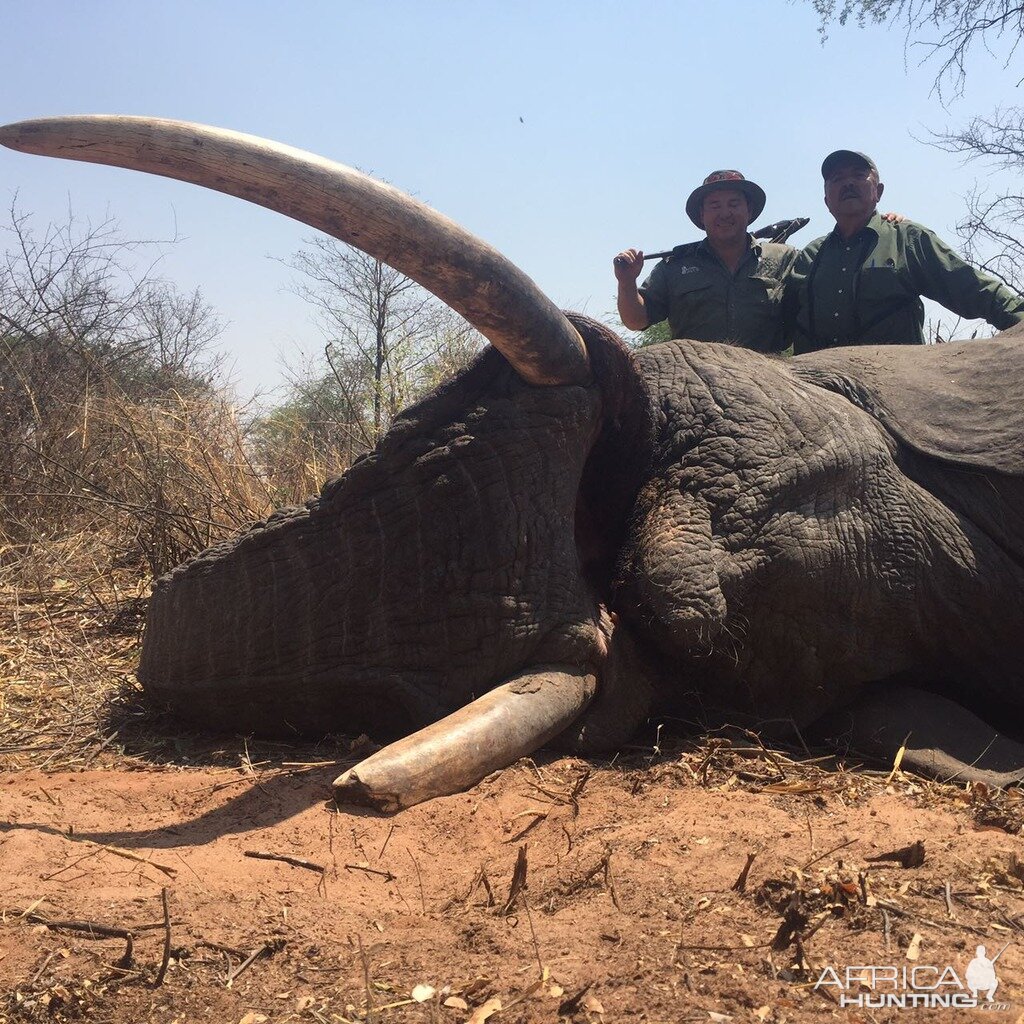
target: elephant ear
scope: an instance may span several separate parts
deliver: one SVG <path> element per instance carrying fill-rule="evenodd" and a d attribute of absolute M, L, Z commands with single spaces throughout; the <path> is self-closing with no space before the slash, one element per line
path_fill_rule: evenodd
<path fill-rule="evenodd" d="M 839 348 L 802 355 L 792 360 L 792 370 L 804 381 L 841 394 L 876 418 L 895 438 L 922 453 L 956 465 L 993 471 L 1012 476 L 1024 476 L 1024 333 L 1016 328 L 992 339 L 927 346 L 892 345 Z"/>

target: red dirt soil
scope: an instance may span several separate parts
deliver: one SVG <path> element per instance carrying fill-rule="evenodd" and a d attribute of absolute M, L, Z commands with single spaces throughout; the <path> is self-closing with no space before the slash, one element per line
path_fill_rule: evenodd
<path fill-rule="evenodd" d="M 1024 1020 L 1024 861 L 1016 798 L 926 785 L 897 773 L 893 781 L 790 767 L 711 748 L 622 766 L 593 767 L 573 758 L 522 762 L 469 791 L 390 816 L 336 807 L 327 800 L 337 765 L 232 769 L 112 766 L 79 772 L 26 770 L 0 776 L 0 1021 L 221 1022 L 469 1021 L 850 1021 L 979 1019 L 978 1010 L 840 1009 L 838 986 L 813 987 L 823 969 L 861 965 L 952 966 L 961 979 L 979 944 L 992 956 L 1009 942 L 997 965 L 1003 1009 L 985 1014 L 984 1020 Z M 42 920 L 88 922 L 133 932 L 132 961 L 123 961 L 127 941 L 44 924 Z M 867 860 L 922 841 L 925 861 L 917 866 Z M 246 850 L 285 855 L 322 865 L 323 872 L 286 862 L 246 857 Z M 170 912 L 170 950 L 162 983 L 155 985 L 165 953 L 162 889 Z M 508 904 L 518 857 L 525 862 L 525 886 Z M 744 886 L 734 887 L 750 854 L 756 854 Z M 873 994 L 855 981 L 846 995 Z"/>

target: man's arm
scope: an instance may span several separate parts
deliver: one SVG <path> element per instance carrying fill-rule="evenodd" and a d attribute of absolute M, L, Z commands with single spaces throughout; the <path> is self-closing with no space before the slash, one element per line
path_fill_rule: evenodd
<path fill-rule="evenodd" d="M 796 297 L 791 282 L 793 269 L 800 254 L 800 250 L 786 245 L 785 251 L 780 260 L 778 271 L 778 278 L 782 292 L 778 307 L 778 319 L 776 331 L 770 350 L 774 352 L 784 352 L 792 347 L 791 321 L 795 319 L 795 307 Z"/>
<path fill-rule="evenodd" d="M 784 293 L 781 314 L 784 347 L 792 347 L 794 354 L 807 349 L 809 340 L 804 334 L 800 326 L 799 317 L 802 305 L 809 303 L 810 297 L 807 293 L 807 278 L 822 239 L 816 239 L 796 254 L 784 280 Z"/>
<path fill-rule="evenodd" d="M 961 317 L 969 319 L 983 319 L 1001 331 L 1024 321 L 1024 298 L 996 278 L 979 270 L 962 260 L 951 248 L 928 229 L 912 224 L 912 244 L 907 247 L 908 257 L 914 257 L 911 267 L 916 286 L 922 295 L 933 299 Z"/>
<path fill-rule="evenodd" d="M 630 330 L 641 331 L 649 326 L 648 312 L 643 297 L 638 290 L 636 282 L 643 267 L 643 252 L 635 249 L 627 249 L 614 258 L 613 265 L 616 279 L 618 283 L 617 302 L 618 313 L 624 326 Z"/>

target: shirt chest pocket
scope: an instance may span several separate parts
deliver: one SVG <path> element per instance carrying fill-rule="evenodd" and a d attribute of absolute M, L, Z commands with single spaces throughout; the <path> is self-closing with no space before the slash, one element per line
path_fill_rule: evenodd
<path fill-rule="evenodd" d="M 862 267 L 857 284 L 858 305 L 865 311 L 873 311 L 877 308 L 900 305 L 913 299 L 916 295 L 893 264 Z"/>
<path fill-rule="evenodd" d="M 710 274 L 699 270 L 695 270 L 686 273 L 680 272 L 673 283 L 672 289 L 675 296 L 684 297 L 687 301 L 692 300 L 701 301 L 704 293 L 713 286 L 714 282 Z"/>

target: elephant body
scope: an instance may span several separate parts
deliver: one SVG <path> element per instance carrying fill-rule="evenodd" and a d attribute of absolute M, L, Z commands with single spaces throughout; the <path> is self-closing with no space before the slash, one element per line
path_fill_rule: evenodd
<path fill-rule="evenodd" d="M 583 751 L 612 750 L 657 710 L 694 718 L 709 712 L 801 727 L 823 718 L 859 748 L 888 756 L 912 733 L 907 762 L 923 770 L 1002 784 L 1024 777 L 1024 747 L 1008 741 L 963 706 L 1014 729 L 1021 725 L 1024 617 L 1024 351 L 1017 328 L 993 340 L 935 346 L 893 345 L 823 351 L 786 360 L 723 344 L 674 340 L 632 353 L 600 323 L 561 313 L 525 274 L 480 240 L 411 198 L 342 165 L 266 140 L 189 123 L 129 117 L 84 116 L 33 120 L 0 128 L 0 143 L 22 151 L 133 168 L 214 188 L 299 219 L 388 263 L 447 301 L 494 344 L 469 370 L 402 415 L 377 447 L 301 509 L 285 510 L 157 580 L 149 608 L 139 678 L 151 697 L 205 728 L 283 735 L 355 732 L 407 737 L 338 780 L 335 791 L 394 808 L 465 785 L 562 732 L 562 742 Z"/>
<path fill-rule="evenodd" d="M 401 735 L 447 714 L 532 664 L 582 665 L 595 671 L 613 719 L 574 738 L 582 750 L 607 750 L 623 742 L 649 713 L 700 708 L 761 723 L 780 719 L 804 726 L 860 697 L 874 683 L 909 685 L 955 697 L 979 710 L 1017 704 L 1024 687 L 1020 643 L 1024 612 L 1024 477 L 1019 473 L 1020 448 L 1008 443 L 998 467 L 986 466 L 986 430 L 1004 431 L 1007 382 L 1024 380 L 1024 349 L 1014 337 L 924 349 L 882 346 L 780 360 L 729 345 L 675 340 L 630 354 L 604 327 L 573 318 L 601 369 L 594 385 L 536 389 L 522 383 L 494 353 L 400 418 L 375 452 L 332 482 L 305 509 L 285 512 L 158 580 L 151 604 L 140 678 L 152 696 L 204 727 L 278 734 L 365 731 L 380 738 Z M 961 431 L 948 435 L 920 409 L 909 434 L 899 421 L 922 359 L 934 369 L 957 367 Z"/>
<path fill-rule="evenodd" d="M 880 346 L 829 351 L 789 360 L 769 359 L 736 348 L 673 341 L 640 352 L 640 363 L 660 412 L 653 470 L 640 495 L 623 571 L 623 616 L 644 627 L 656 647 L 677 663 L 706 699 L 725 708 L 805 722 L 855 697 L 871 682 L 894 681 L 958 695 L 981 707 L 1020 700 L 1024 675 L 1019 655 L 1024 621 L 1024 394 L 1024 350 L 1016 337 L 932 347 Z M 947 385 L 929 406 L 920 401 L 914 384 L 922 367 Z M 1008 440 L 993 467 L 998 437 Z"/>

